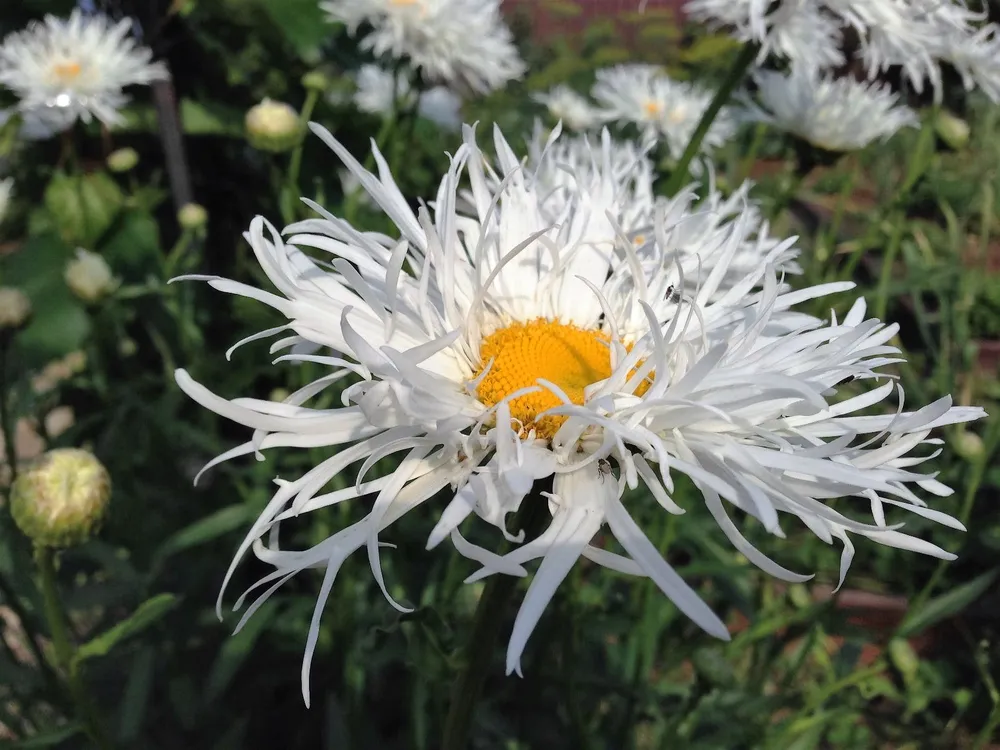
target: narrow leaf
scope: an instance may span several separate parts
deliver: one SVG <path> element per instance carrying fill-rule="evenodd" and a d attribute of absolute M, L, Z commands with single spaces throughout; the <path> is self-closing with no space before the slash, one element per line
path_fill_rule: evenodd
<path fill-rule="evenodd" d="M 128 618 L 81 646 L 78 650 L 76 655 L 77 661 L 83 661 L 89 658 L 104 656 L 118 643 L 142 631 L 155 623 L 177 605 L 178 599 L 174 594 L 164 593 L 156 596 L 142 603 Z"/>

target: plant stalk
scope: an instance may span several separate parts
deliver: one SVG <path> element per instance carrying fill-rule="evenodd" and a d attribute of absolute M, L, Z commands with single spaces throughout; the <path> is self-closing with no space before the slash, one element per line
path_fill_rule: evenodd
<path fill-rule="evenodd" d="M 503 612 L 519 582 L 517 577 L 495 573 L 487 581 L 475 612 L 473 625 L 464 649 L 464 664 L 453 685 L 450 705 L 446 720 L 441 750 L 465 750 L 468 745 L 475 709 L 489 670 L 498 637 L 504 623 Z M 523 500 L 512 527 L 524 529 L 526 542 L 539 533 L 547 516 L 547 500 L 537 486 Z"/>
<path fill-rule="evenodd" d="M 98 750 L 112 750 L 113 747 L 101 721 L 96 707 L 83 682 L 78 662 L 75 657 L 75 648 L 71 641 L 68 627 L 57 589 L 55 563 L 55 550 L 49 547 L 36 546 L 34 555 L 39 574 L 39 584 L 43 600 L 45 615 L 48 622 L 56 663 L 65 676 L 69 695 L 87 735 Z"/>
<path fill-rule="evenodd" d="M 702 143 L 715 119 L 736 88 L 742 81 L 748 69 L 754 61 L 759 51 L 759 45 L 753 42 L 749 42 L 744 45 L 700 120 L 696 129 L 671 175 L 666 188 L 666 195 L 675 196 L 688 178 L 688 171 L 690 164 L 699 151 Z"/>

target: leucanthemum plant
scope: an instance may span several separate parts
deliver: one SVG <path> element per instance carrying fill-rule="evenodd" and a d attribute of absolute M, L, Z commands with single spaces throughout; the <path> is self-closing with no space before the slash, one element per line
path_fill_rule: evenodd
<path fill-rule="evenodd" d="M 761 105 L 753 109 L 759 119 L 797 136 L 817 147 L 834 152 L 860 150 L 876 140 L 886 140 L 904 127 L 915 127 L 920 124 L 916 112 L 898 102 L 898 96 L 885 84 L 859 82 L 851 78 L 835 78 L 801 70 L 794 70 L 788 74 L 761 70 L 753 75 Z"/>
<path fill-rule="evenodd" d="M 152 52 L 130 36 L 132 21 L 128 18 L 115 23 L 102 14 L 86 15 L 77 8 L 67 19 L 49 15 L 41 22 L 33 22 L 24 30 L 10 34 L 0 44 L 0 84 L 13 91 L 20 98 L 19 111 L 57 130 L 65 129 L 79 118 L 86 122 L 96 118 L 107 125 L 119 124 L 122 120 L 119 110 L 129 101 L 123 89 L 131 85 L 146 85 L 169 76 L 163 63 L 152 62 Z"/>
<path fill-rule="evenodd" d="M 501 15 L 498 0 L 327 0 L 320 4 L 332 21 L 343 23 L 353 36 L 364 23 L 373 28 L 361 41 L 361 48 L 382 56 L 408 60 L 429 83 L 440 83 L 482 94 L 499 88 L 523 75 L 525 68 Z"/>
<path fill-rule="evenodd" d="M 918 472 L 934 428 L 983 417 L 981 408 L 952 407 L 950 397 L 907 413 L 902 391 L 884 369 L 900 359 L 891 341 L 897 328 L 869 318 L 861 298 L 842 319 L 824 321 L 793 311 L 797 303 L 851 290 L 850 282 L 828 283 L 793 291 L 783 287 L 776 266 L 795 244 L 789 239 L 763 249 L 754 268 L 724 289 L 728 266 L 760 222 L 733 206 L 728 221 L 702 216 L 719 208 L 683 201 L 653 210 L 650 241 L 639 251 L 620 225 L 631 198 L 630 175 L 613 166 L 606 137 L 586 172 L 561 187 L 568 192 L 555 215 L 546 207 L 542 189 L 499 131 L 494 131 L 495 160 L 481 150 L 469 126 L 434 197 L 415 213 L 398 189 L 382 154 L 374 153 L 378 174 L 370 173 L 323 127 L 312 130 L 336 153 L 398 230 L 399 239 L 359 230 L 307 199 L 319 216 L 279 230 L 258 216 L 245 236 L 276 292 L 214 276 L 195 276 L 220 291 L 259 300 L 289 320 L 238 343 L 285 334 L 270 347 L 283 363 L 308 361 L 329 367 L 329 372 L 279 403 L 245 397 L 227 400 L 179 369 L 176 383 L 199 404 L 254 431 L 251 438 L 209 464 L 281 448 L 330 448 L 331 455 L 296 479 L 278 479 L 275 494 L 243 540 L 224 581 L 223 592 L 248 551 L 274 569 L 236 600 L 238 610 L 253 596 L 239 627 L 285 582 L 306 569 L 324 572 L 302 662 L 302 690 L 308 705 L 310 667 L 324 608 L 344 559 L 364 549 L 376 583 L 395 608 L 380 561 L 395 522 L 415 509 L 437 518 L 426 547 L 448 541 L 474 564 L 468 582 L 492 576 L 528 577 L 527 564 L 540 560 L 518 611 L 507 646 L 506 671 L 520 674 L 523 649 L 556 590 L 581 557 L 624 575 L 650 578 L 692 621 L 714 637 L 728 639 L 727 626 L 658 552 L 636 519 L 654 511 L 684 515 L 673 494 L 678 474 L 691 478 L 723 533 L 750 562 L 782 580 L 801 583 L 811 576 L 779 566 L 745 538 L 730 514 L 746 513 L 777 538 L 796 518 L 825 542 L 842 544 L 841 583 L 854 555 L 852 536 L 945 559 L 952 554 L 905 531 L 887 512 L 906 511 L 960 530 L 960 522 L 927 506 L 922 496 L 946 496 L 951 491 L 931 475 Z M 365 517 L 306 550 L 282 546 L 281 525 L 326 507 L 371 497 Z M 679 252 L 700 255 L 683 229 L 690 222 L 712 224 L 719 256 L 710 271 L 688 280 Z M 517 546 L 504 555 L 472 542 L 463 531 L 473 523 L 486 523 Z M 548 521 L 534 539 L 511 523 L 532 511 Z M 343 388 L 341 408 L 311 408 L 310 400 L 332 388 Z M 375 462 L 396 455 L 399 467 L 384 477 L 368 477 Z M 594 541 L 604 527 L 620 544 L 620 553 Z M 351 486 L 324 492 L 331 479 L 349 471 Z M 851 397 L 840 392 L 847 381 L 869 386 Z M 642 485 L 648 490 L 641 500 L 623 494 Z M 888 401 L 886 414 L 865 413 Z M 459 199 L 467 181 L 471 205 Z"/>

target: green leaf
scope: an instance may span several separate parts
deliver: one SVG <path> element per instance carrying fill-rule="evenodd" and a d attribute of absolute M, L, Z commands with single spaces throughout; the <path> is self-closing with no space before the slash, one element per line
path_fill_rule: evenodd
<path fill-rule="evenodd" d="M 5 285 L 14 286 L 22 290 L 32 302 L 33 313 L 28 325 L 18 336 L 18 343 L 30 365 L 40 365 L 80 348 L 91 330 L 90 318 L 81 302 L 74 297 L 65 284 L 63 277 L 64 270 L 72 255 L 71 249 L 54 235 L 43 235 L 31 238 L 15 252 L 0 259 L 0 277 Z"/>
<path fill-rule="evenodd" d="M 145 647 L 137 653 L 131 668 L 122 701 L 119 737 L 123 742 L 131 742 L 137 738 L 145 717 L 153 685 L 154 669 L 156 653 L 152 647 Z"/>
<path fill-rule="evenodd" d="M 79 733 L 82 729 L 78 724 L 71 725 L 48 731 L 27 739 L 9 742 L 0 742 L 0 749 L 23 750 L 52 747 L 61 743 Z"/>
<path fill-rule="evenodd" d="M 156 596 L 144 602 L 126 619 L 83 645 L 78 650 L 75 658 L 79 661 L 83 661 L 89 658 L 104 656 L 118 643 L 138 633 L 154 624 L 178 604 L 178 599 L 174 594 L 164 593 Z"/>
<path fill-rule="evenodd" d="M 187 135 L 223 135 L 241 139 L 243 135 L 243 115 L 242 111 L 215 104 L 200 103 L 189 99 L 183 99 L 180 105 L 180 112 L 183 131 Z"/>
<path fill-rule="evenodd" d="M 315 58 L 322 43 L 330 37 L 331 27 L 319 5 L 315 0 L 259 0 L 261 6 L 267 13 L 273 22 L 283 33 L 286 39 L 302 59 L 309 60 Z"/>
<path fill-rule="evenodd" d="M 247 524 L 253 516 L 250 508 L 243 504 L 237 504 L 219 510 L 173 534 L 154 553 L 151 568 L 156 571 L 167 558 L 181 551 L 206 543 Z"/>
<path fill-rule="evenodd" d="M 989 589 L 1000 569 L 993 569 L 957 587 L 945 594 L 930 600 L 918 610 L 909 613 L 896 634 L 900 637 L 908 637 L 921 632 L 932 625 L 961 611 Z"/>
<path fill-rule="evenodd" d="M 277 611 L 277 601 L 271 600 L 263 605 L 237 634 L 225 641 L 210 671 L 203 701 L 209 703 L 221 696 L 251 652 L 255 643 L 267 628 Z"/>
<path fill-rule="evenodd" d="M 61 237 L 66 243 L 92 249 L 103 234 L 112 224 L 122 208 L 124 197 L 116 182 L 107 173 L 99 172 L 83 175 L 68 175 L 58 171 L 53 177 L 45 191 L 44 203 Z"/>
<path fill-rule="evenodd" d="M 138 271 L 148 271 L 157 267 L 160 247 L 159 229 L 157 223 L 150 215 L 137 211 L 129 211 L 123 215 L 122 219 L 101 246 L 100 251 L 110 265 L 117 270 L 132 269 Z"/>

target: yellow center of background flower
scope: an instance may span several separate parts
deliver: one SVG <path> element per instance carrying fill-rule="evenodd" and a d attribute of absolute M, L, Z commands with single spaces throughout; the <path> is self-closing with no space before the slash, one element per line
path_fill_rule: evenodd
<path fill-rule="evenodd" d="M 574 404 L 584 404 L 584 388 L 611 376 L 611 358 L 608 336 L 598 331 L 539 319 L 526 323 L 514 323 L 487 336 L 481 344 L 482 367 L 477 375 L 493 360 L 492 367 L 479 384 L 477 391 L 478 399 L 491 407 L 516 390 L 536 385 L 539 378 L 555 383 Z M 559 397 L 543 386 L 541 390 L 512 399 L 509 403 L 512 420 L 518 420 L 523 427 L 523 435 L 533 428 L 540 439 L 551 439 L 567 417 L 562 416 L 537 417 L 540 413 L 562 403 Z"/>
<path fill-rule="evenodd" d="M 662 111 L 662 107 L 659 102 L 652 100 L 648 100 L 643 104 L 643 108 L 646 114 L 650 117 L 659 117 Z"/>
<path fill-rule="evenodd" d="M 80 75 L 82 68 L 80 64 L 73 61 L 58 63 L 53 66 L 53 72 L 55 76 L 59 81 L 68 83 L 73 81 Z"/>

